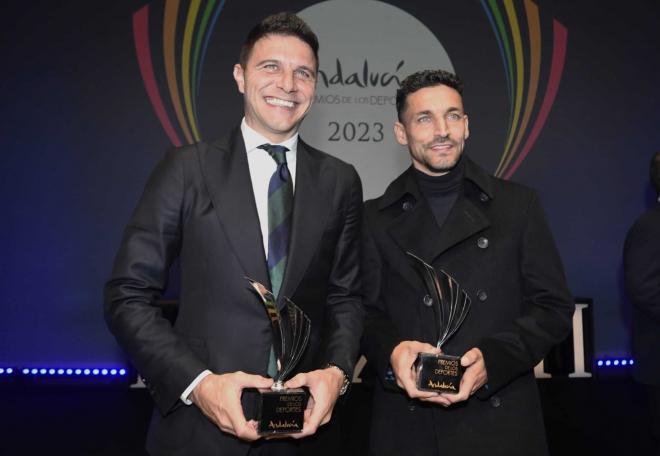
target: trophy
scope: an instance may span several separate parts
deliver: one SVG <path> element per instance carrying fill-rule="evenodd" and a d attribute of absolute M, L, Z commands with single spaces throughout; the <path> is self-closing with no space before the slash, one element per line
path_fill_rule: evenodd
<path fill-rule="evenodd" d="M 436 345 L 440 350 L 443 345 L 459 328 L 465 319 L 470 309 L 471 301 L 467 294 L 452 277 L 442 270 L 438 274 L 434 268 L 412 253 L 407 252 L 416 268 L 422 277 L 430 295 L 433 299 L 432 304 L 438 336 Z M 460 384 L 464 369 L 459 361 L 461 357 L 444 354 L 419 353 L 415 363 L 416 385 L 419 390 L 438 392 L 458 393 Z"/>
<path fill-rule="evenodd" d="M 247 278 L 253 288 L 260 297 L 269 316 L 273 337 L 273 349 L 275 356 L 277 372 L 274 378 L 274 383 L 270 389 L 259 389 L 260 399 L 257 417 L 258 424 L 258 433 L 263 434 L 285 434 L 302 432 L 303 427 L 305 410 L 308 398 L 308 392 L 302 388 L 284 388 L 284 381 L 296 365 L 304 352 L 309 338 L 311 327 L 311 322 L 301 309 L 289 299 L 285 297 L 286 303 L 282 314 L 277 308 L 274 295 L 261 284 L 251 279 Z"/>

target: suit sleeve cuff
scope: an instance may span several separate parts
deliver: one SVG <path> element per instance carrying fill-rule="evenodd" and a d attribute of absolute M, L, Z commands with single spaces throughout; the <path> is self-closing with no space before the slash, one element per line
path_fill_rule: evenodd
<path fill-rule="evenodd" d="M 207 376 L 213 373 L 208 369 L 201 372 L 190 384 L 183 392 L 180 397 L 182 402 L 186 405 L 193 405 L 192 401 L 189 400 L 189 396 L 197 385 Z"/>

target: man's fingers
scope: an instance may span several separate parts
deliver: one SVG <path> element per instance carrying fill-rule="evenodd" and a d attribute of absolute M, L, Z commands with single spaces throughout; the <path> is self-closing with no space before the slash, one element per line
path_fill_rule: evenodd
<path fill-rule="evenodd" d="M 415 353 L 415 358 L 417 354 L 418 353 L 439 353 L 440 351 L 437 347 L 427 343 L 419 342 L 414 342 L 414 345 L 410 348 L 413 348 L 417 353 Z"/>
<path fill-rule="evenodd" d="M 229 432 L 240 438 L 245 439 L 242 434 L 249 434 L 249 430 L 247 428 L 247 422 L 244 415 L 240 401 L 237 396 L 232 396 L 225 401 L 224 406 L 224 415 L 227 420 L 223 420 L 225 427 L 229 424 L 233 432 Z"/>
<path fill-rule="evenodd" d="M 261 438 L 256 429 L 251 426 L 245 421 L 239 428 L 235 428 L 236 432 L 236 436 L 243 440 L 248 441 L 253 441 Z"/>
<path fill-rule="evenodd" d="M 461 364 L 464 368 L 470 366 L 478 361 L 483 358 L 480 350 L 476 348 L 472 348 L 461 357 Z"/>
<path fill-rule="evenodd" d="M 422 401 L 437 404 L 442 405 L 446 407 L 450 405 L 451 405 L 451 403 L 447 398 L 442 395 L 437 394 L 431 397 L 421 398 L 419 399 Z"/>
<path fill-rule="evenodd" d="M 289 388 L 299 388 L 305 385 L 306 385 L 308 379 L 305 373 L 300 373 L 295 376 L 286 382 L 286 387 Z"/>
<path fill-rule="evenodd" d="M 248 388 L 268 388 L 273 385 L 273 380 L 270 378 L 263 377 L 259 375 L 248 374 L 243 372 L 236 372 L 236 380 L 239 385 L 241 389 Z"/>

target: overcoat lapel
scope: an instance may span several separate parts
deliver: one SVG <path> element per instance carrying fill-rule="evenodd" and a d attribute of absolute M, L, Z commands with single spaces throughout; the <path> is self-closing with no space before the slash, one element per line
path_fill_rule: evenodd
<path fill-rule="evenodd" d="M 234 253 L 242 266 L 245 274 L 270 288 L 270 282 L 266 262 L 260 225 L 253 192 L 244 142 L 239 129 L 235 129 L 229 136 L 212 143 L 205 153 L 200 154 L 201 168 L 221 227 L 233 248 Z"/>
<path fill-rule="evenodd" d="M 463 192 L 457 199 L 442 227 L 439 227 L 415 180 L 414 173 L 411 168 L 399 178 L 401 182 L 396 182 L 387 190 L 380 208 L 395 201 L 404 201 L 408 198 L 412 199 L 411 208 L 394 219 L 390 225 L 388 231 L 390 235 L 403 251 L 413 253 L 431 265 L 443 253 L 459 243 L 489 226 L 490 222 L 480 207 L 476 206 Z M 419 287 L 421 281 L 416 271 L 412 268 L 401 268 L 401 272 L 414 287 Z"/>
<path fill-rule="evenodd" d="M 490 222 L 488 218 L 481 209 L 463 194 L 461 194 L 449 213 L 439 233 L 437 246 L 437 250 L 433 256 L 432 261 L 444 252 L 457 244 L 490 226 Z"/>
<path fill-rule="evenodd" d="M 316 253 L 330 213 L 335 183 L 334 169 L 328 167 L 322 168 L 322 161 L 314 159 L 304 142 L 299 140 L 297 150 L 297 161 L 292 230 L 286 270 L 283 280 L 281 296 L 291 297 L 302 279 L 314 254 Z M 284 301 L 279 299 L 278 306 L 282 306 Z"/>

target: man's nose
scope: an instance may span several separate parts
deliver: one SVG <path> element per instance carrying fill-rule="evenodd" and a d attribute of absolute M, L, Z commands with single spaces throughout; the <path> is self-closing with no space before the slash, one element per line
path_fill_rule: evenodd
<path fill-rule="evenodd" d="M 288 93 L 294 92 L 296 89 L 296 83 L 294 73 L 292 70 L 285 69 L 282 73 L 278 82 L 279 87 L 284 91 Z"/>
<path fill-rule="evenodd" d="M 440 136 L 445 138 L 448 137 L 449 133 L 447 122 L 445 118 L 443 117 L 438 117 L 434 123 L 434 135 L 436 136 Z"/>

